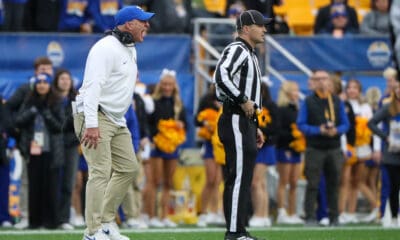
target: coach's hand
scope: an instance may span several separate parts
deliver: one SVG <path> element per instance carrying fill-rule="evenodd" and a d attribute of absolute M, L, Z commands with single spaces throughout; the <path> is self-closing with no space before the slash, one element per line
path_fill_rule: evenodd
<path fill-rule="evenodd" d="M 93 147 L 95 149 L 97 148 L 98 142 L 100 138 L 100 135 L 99 128 L 95 127 L 97 128 L 86 128 L 84 132 L 84 134 L 81 140 L 81 144 L 82 144 L 89 149 Z"/>
<path fill-rule="evenodd" d="M 255 110 L 254 106 L 254 102 L 253 102 L 249 100 L 248 101 L 244 102 L 246 103 L 240 104 L 241 109 L 242 109 L 246 116 L 246 117 L 251 118 L 254 116 L 254 112 Z"/>

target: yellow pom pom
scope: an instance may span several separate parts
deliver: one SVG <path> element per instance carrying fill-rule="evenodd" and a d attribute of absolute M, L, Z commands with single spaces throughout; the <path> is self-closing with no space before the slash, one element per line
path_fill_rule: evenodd
<path fill-rule="evenodd" d="M 203 127 L 200 128 L 198 132 L 198 136 L 206 140 L 210 140 L 212 135 L 217 127 L 218 113 L 215 109 L 207 108 L 203 110 L 198 114 L 197 119 L 198 121 L 203 123 Z"/>
<path fill-rule="evenodd" d="M 294 139 L 289 145 L 293 150 L 299 153 L 304 152 L 306 148 L 306 140 L 302 132 L 300 131 L 295 123 L 292 123 L 291 126 L 292 132 L 291 132 Z"/>
<path fill-rule="evenodd" d="M 180 145 L 186 140 L 186 134 L 185 130 L 179 127 L 177 122 L 173 119 L 169 119 L 167 120 L 160 120 L 158 124 L 158 133 L 153 138 L 153 140 L 157 148 L 166 153 L 173 153 L 177 148 Z"/>
<path fill-rule="evenodd" d="M 372 132 L 371 131 L 368 127 L 368 119 L 364 117 L 358 116 L 356 116 L 355 121 L 355 127 L 356 137 L 355 146 L 360 146 L 369 145 L 371 141 Z"/>
<path fill-rule="evenodd" d="M 257 115 L 257 116 L 259 127 L 263 128 L 267 126 L 267 124 L 271 123 L 272 121 L 272 119 L 270 115 L 269 110 L 264 107 L 261 108 L 263 109 L 256 111 Z"/>

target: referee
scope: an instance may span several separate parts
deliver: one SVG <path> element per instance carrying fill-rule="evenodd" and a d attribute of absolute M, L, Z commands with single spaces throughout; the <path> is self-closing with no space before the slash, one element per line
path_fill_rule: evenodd
<path fill-rule="evenodd" d="M 225 219 L 227 228 L 225 235 L 225 240 L 241 239 L 248 240 L 257 239 L 249 235 L 245 228 L 250 196 L 250 190 L 257 152 L 257 148 L 261 147 L 264 141 L 262 133 L 257 125 L 256 110 L 261 104 L 261 74 L 255 51 L 256 44 L 263 43 L 266 32 L 266 25 L 272 20 L 264 18 L 262 14 L 254 9 L 242 12 L 236 22 L 238 34 L 237 39 L 225 48 L 217 65 L 214 77 L 218 99 L 223 102 L 223 112 L 218 123 L 218 129 L 219 137 L 224 146 L 226 157 L 226 164 L 224 168 L 224 176 L 225 186 L 223 198 Z"/>

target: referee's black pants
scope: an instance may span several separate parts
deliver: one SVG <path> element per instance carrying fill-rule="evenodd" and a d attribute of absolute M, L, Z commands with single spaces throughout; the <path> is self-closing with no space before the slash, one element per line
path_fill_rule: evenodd
<path fill-rule="evenodd" d="M 257 127 L 255 122 L 241 114 L 222 113 L 218 123 L 218 131 L 219 137 L 224 146 L 226 164 L 223 171 L 225 184 L 223 198 L 224 208 L 224 212 L 226 223 L 227 233 L 245 233 L 246 220 L 250 201 L 250 190 L 257 151 L 256 141 Z"/>

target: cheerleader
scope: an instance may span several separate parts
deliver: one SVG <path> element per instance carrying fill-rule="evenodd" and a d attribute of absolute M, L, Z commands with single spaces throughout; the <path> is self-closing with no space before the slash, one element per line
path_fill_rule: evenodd
<path fill-rule="evenodd" d="M 206 182 L 201 195 L 201 206 L 199 220 L 196 226 L 204 227 L 208 224 L 219 223 L 223 223 L 224 221 L 218 213 L 219 209 L 218 207 L 220 198 L 219 188 L 222 178 L 222 173 L 221 166 L 214 160 L 213 147 L 211 142 L 211 138 L 214 133 L 217 126 L 217 119 L 218 111 L 221 106 L 217 99 L 214 85 L 210 85 L 209 91 L 203 96 L 199 103 L 198 111 L 196 116 L 195 123 L 199 128 L 198 135 L 202 140 L 202 147 L 201 151 L 205 169 L 206 177 Z"/>
<path fill-rule="evenodd" d="M 255 167 L 253 172 L 253 176 L 251 188 L 251 195 L 253 211 L 253 214 L 249 221 L 249 227 L 271 227 L 271 221 L 269 217 L 269 198 L 267 188 L 267 183 L 266 174 L 269 166 L 276 164 L 276 158 L 275 145 L 279 126 L 277 106 L 271 98 L 269 89 L 266 83 L 262 82 L 261 89 L 262 103 L 263 105 L 260 113 L 258 113 L 258 126 L 263 132 L 265 141 L 263 146 L 259 150 L 257 155 Z"/>
<path fill-rule="evenodd" d="M 149 208 L 149 226 L 154 227 L 176 227 L 176 224 L 167 218 L 168 203 L 173 181 L 173 175 L 177 166 L 178 160 L 178 147 L 177 140 L 185 140 L 183 139 L 173 139 L 168 136 L 163 135 L 162 129 L 164 128 L 163 123 L 173 128 L 173 130 L 181 134 L 174 134 L 174 136 L 182 137 L 182 133 L 185 133 L 186 121 L 186 113 L 180 95 L 175 71 L 164 69 L 161 74 L 160 79 L 154 90 L 153 95 L 155 110 L 148 118 L 150 129 L 150 135 L 152 136 L 154 147 L 151 152 L 150 161 L 150 165 L 153 173 L 151 178 L 148 183 L 150 187 L 148 194 Z M 155 212 L 156 192 L 159 186 L 162 186 L 161 205 L 161 221 L 156 217 Z M 172 129 L 169 129 L 163 133 L 172 133 Z"/>
<path fill-rule="evenodd" d="M 372 109 L 368 104 L 362 100 L 362 87 L 360 82 L 354 78 L 348 81 L 346 88 L 346 92 L 347 98 L 353 109 L 355 116 L 355 125 L 356 131 L 355 146 L 357 161 L 352 167 L 351 172 L 351 181 L 348 201 L 348 214 L 344 216 L 346 217 L 344 223 L 355 223 L 359 222 L 355 214 L 357 202 L 358 191 L 360 191 L 368 201 L 372 210 L 368 218 L 372 220 L 376 218 L 379 212 L 377 204 L 377 200 L 370 188 L 369 189 L 363 180 L 366 170 L 365 161 L 371 159 L 372 155 L 372 150 L 370 144 L 371 142 L 372 132 L 368 129 L 367 124 L 368 120 L 372 117 Z"/>
<path fill-rule="evenodd" d="M 282 85 L 279 91 L 277 105 L 278 103 L 279 121 L 280 125 L 277 144 L 277 167 L 279 174 L 279 180 L 277 192 L 277 200 L 278 210 L 277 223 L 288 224 L 300 224 L 304 222 L 296 213 L 296 194 L 297 184 L 300 174 L 301 152 L 303 152 L 305 147 L 305 140 L 303 144 L 294 144 L 297 140 L 297 143 L 301 143 L 301 139 L 305 138 L 301 135 L 296 135 L 296 122 L 299 105 L 299 88 L 296 82 L 292 81 L 285 81 Z M 287 201 L 286 199 L 286 187 L 289 183 L 289 193 Z M 287 209 L 285 207 L 286 200 L 288 203 Z"/>

